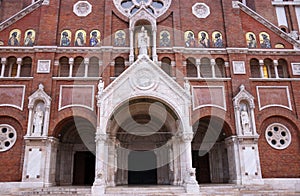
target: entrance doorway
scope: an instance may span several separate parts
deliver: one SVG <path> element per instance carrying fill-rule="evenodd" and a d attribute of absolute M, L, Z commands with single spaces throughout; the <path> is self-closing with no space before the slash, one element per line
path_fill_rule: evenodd
<path fill-rule="evenodd" d="M 73 185 L 92 185 L 94 181 L 95 177 L 95 155 L 92 153 L 88 151 L 84 152 L 76 152 L 74 156 L 74 160 L 73 179 Z"/>
<path fill-rule="evenodd" d="M 199 156 L 199 151 L 195 150 L 193 150 L 192 153 L 192 158 L 193 168 L 196 168 L 196 179 L 198 182 L 199 183 L 211 183 L 210 174 L 209 158 L 209 154 L 207 153 L 203 156 Z"/>
<path fill-rule="evenodd" d="M 156 155 L 151 151 L 133 151 L 129 153 L 128 162 L 128 184 L 157 184 L 157 164 Z"/>

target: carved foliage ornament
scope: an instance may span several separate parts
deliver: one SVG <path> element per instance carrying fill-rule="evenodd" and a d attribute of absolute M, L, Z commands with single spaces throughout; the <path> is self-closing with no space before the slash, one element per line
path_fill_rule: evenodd
<path fill-rule="evenodd" d="M 91 13 L 92 11 L 92 6 L 89 2 L 85 1 L 78 1 L 78 2 L 74 4 L 73 8 L 73 12 L 78 16 L 81 17 L 85 17 Z"/>
<path fill-rule="evenodd" d="M 143 8 L 150 12 L 151 13 L 156 17 L 158 17 L 165 13 L 167 11 L 171 4 L 172 0 L 113 0 L 114 4 L 119 11 L 124 15 L 128 17 L 129 17 L 135 14 L 139 9 Z"/>

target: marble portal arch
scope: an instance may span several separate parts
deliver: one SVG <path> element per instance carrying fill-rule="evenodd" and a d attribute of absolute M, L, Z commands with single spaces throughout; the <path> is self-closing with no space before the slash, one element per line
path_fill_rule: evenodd
<path fill-rule="evenodd" d="M 94 184 L 92 189 L 94 194 L 96 195 L 104 192 L 106 186 L 113 185 L 113 183 L 109 184 L 107 183 L 112 179 L 108 179 L 109 163 L 109 144 L 112 141 L 107 132 L 110 128 L 110 120 L 116 109 L 124 103 L 124 101 L 142 97 L 147 98 L 151 98 L 156 100 L 160 100 L 171 108 L 178 117 L 178 131 L 173 140 L 177 140 L 173 144 L 173 150 L 178 150 L 180 167 L 176 167 L 178 173 L 180 173 L 180 178 L 175 184 L 185 186 L 187 192 L 199 192 L 198 184 L 195 178 L 195 171 L 192 167 L 191 148 L 191 142 L 193 138 L 193 131 L 189 121 L 190 117 L 190 111 L 191 101 L 190 94 L 170 77 L 156 64 L 145 55 L 136 61 L 114 81 L 104 89 L 102 93 L 97 96 L 98 115 L 96 137 L 96 175 Z"/>

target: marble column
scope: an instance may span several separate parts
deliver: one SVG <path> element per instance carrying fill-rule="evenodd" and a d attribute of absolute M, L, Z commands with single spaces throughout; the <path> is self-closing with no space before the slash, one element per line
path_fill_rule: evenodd
<path fill-rule="evenodd" d="M 74 60 L 75 59 L 71 58 L 69 60 L 70 67 L 69 65 L 69 77 L 72 77 L 73 69 Z"/>
<path fill-rule="evenodd" d="M 152 55 L 153 61 L 156 62 L 158 61 L 157 50 L 156 51 L 157 48 L 156 43 L 156 39 L 157 35 L 156 37 L 157 31 L 156 29 L 153 29 L 152 33 L 153 35 L 153 40 Z"/>
<path fill-rule="evenodd" d="M 100 196 L 104 194 L 105 193 L 106 183 L 106 177 L 105 172 L 106 174 L 105 161 L 105 148 L 107 137 L 107 135 L 103 133 L 96 133 L 96 159 L 95 176 L 95 180 L 92 189 L 92 195 L 95 196 Z"/>
<path fill-rule="evenodd" d="M 2 66 L 1 69 L 1 73 L 0 77 L 4 77 L 5 69 L 6 62 L 6 58 L 1 58 L 1 62 Z"/>
<path fill-rule="evenodd" d="M 187 193 L 198 193 L 200 192 L 198 183 L 196 179 L 196 175 L 195 168 L 192 167 L 192 155 L 191 144 L 193 137 L 193 132 L 188 132 L 190 133 L 183 133 L 181 137 L 182 137 L 183 147 L 184 149 L 181 150 L 182 155 L 185 157 L 185 163 L 184 180 L 184 186 L 186 190 Z"/>

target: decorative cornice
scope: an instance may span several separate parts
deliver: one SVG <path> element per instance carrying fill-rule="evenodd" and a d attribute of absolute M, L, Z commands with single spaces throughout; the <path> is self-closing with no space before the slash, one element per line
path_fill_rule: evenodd
<path fill-rule="evenodd" d="M 237 54 L 266 55 L 300 55 L 300 50 L 290 49 L 259 49 L 237 48 L 204 48 L 206 49 L 200 48 L 196 48 L 174 47 L 170 47 L 166 48 L 157 48 L 157 53 L 180 53 L 185 54 L 218 55 Z M 7 52 L 10 53 L 34 53 L 38 52 L 61 53 L 68 53 L 72 54 L 77 53 L 87 53 L 92 54 L 94 53 L 99 54 L 105 52 L 111 52 L 116 54 L 121 53 L 130 53 L 130 47 L 115 47 L 111 46 L 91 47 L 69 47 L 47 46 L 35 46 L 31 47 L 13 46 L 0 46 L 0 52 L 3 53 Z"/>
<path fill-rule="evenodd" d="M 43 4 L 44 0 L 39 0 L 37 1 L 23 9 L 14 15 L 4 21 L 0 23 L 0 31 L 1 31 L 8 27 L 12 24 L 16 22 L 24 17 L 38 8 Z"/>

